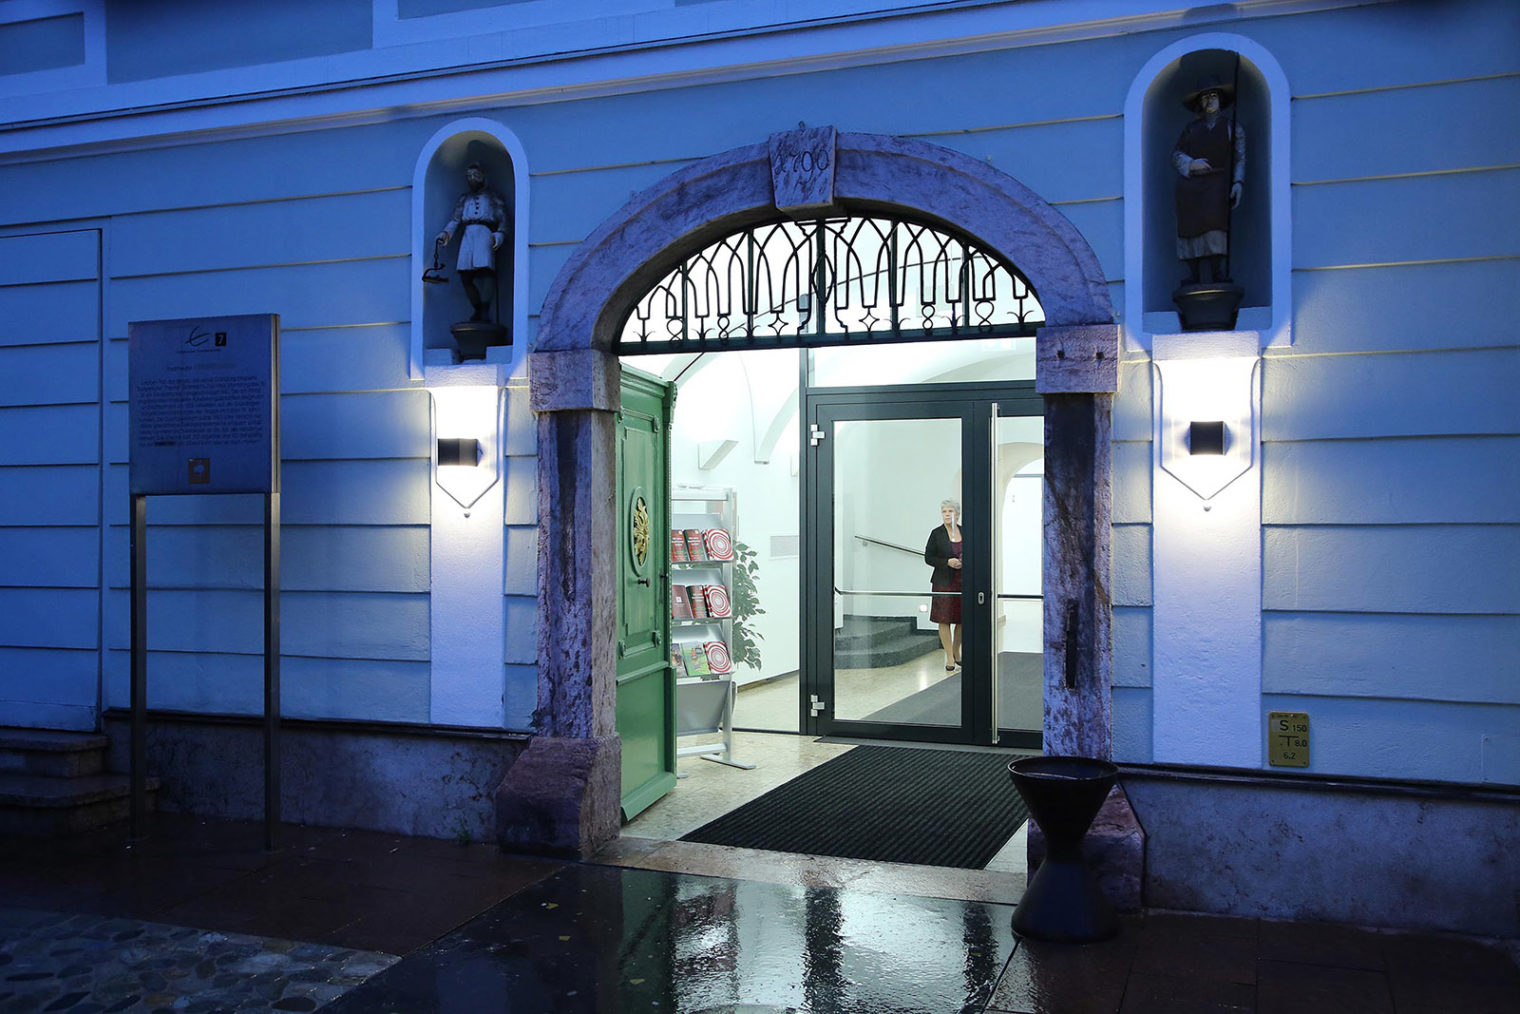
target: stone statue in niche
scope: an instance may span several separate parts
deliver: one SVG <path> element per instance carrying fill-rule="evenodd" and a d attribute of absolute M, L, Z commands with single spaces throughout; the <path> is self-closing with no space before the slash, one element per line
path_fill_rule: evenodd
<path fill-rule="evenodd" d="M 497 300 L 496 257 L 508 237 L 510 227 L 507 205 L 500 193 L 489 187 L 483 166 L 476 161 L 466 166 L 465 177 L 468 190 L 459 197 L 451 217 L 435 240 L 435 268 L 423 275 L 427 281 L 444 281 L 441 270 L 436 266 L 442 251 L 458 234 L 459 250 L 456 265 L 461 284 L 473 310 L 470 321 L 453 324 L 450 329 L 459 343 L 461 359 L 483 359 L 485 347 L 508 344 L 507 329 L 499 323 L 499 313 L 494 312 Z"/>
<path fill-rule="evenodd" d="M 1234 114 L 1235 87 L 1214 76 L 1203 81 L 1182 100 L 1196 117 L 1183 131 L 1169 158 L 1176 173 L 1175 200 L 1177 223 L 1176 251 L 1178 259 L 1188 266 L 1188 278 L 1173 294 L 1184 330 L 1233 329 L 1243 290 L 1231 282 L 1230 271 L 1232 212 L 1240 203 L 1245 175 L 1245 130 Z M 1227 119 L 1222 113 L 1227 107 L 1232 111 Z"/>

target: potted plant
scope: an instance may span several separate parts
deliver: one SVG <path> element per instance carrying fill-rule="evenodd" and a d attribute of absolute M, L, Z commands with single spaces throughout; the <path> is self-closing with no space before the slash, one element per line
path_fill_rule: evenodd
<path fill-rule="evenodd" d="M 764 637 L 753 625 L 754 618 L 764 614 L 765 610 L 759 605 L 755 576 L 758 569 L 757 553 L 743 542 L 735 540 L 732 579 L 732 634 L 731 657 L 734 664 L 742 663 L 756 669 L 761 667 L 761 655 L 757 642 Z"/>

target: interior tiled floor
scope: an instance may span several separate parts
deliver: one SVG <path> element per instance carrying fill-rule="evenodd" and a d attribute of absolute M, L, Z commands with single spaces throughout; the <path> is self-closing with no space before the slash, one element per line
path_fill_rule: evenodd
<path fill-rule="evenodd" d="M 753 770 L 744 770 L 693 756 L 678 757 L 678 781 L 674 790 L 623 827 L 624 834 L 652 838 L 677 838 L 808 770 L 851 749 L 850 744 L 821 741 L 812 737 L 781 733 L 736 732 L 733 739 L 733 759 L 757 765 Z M 719 746 L 722 737 L 713 736 L 681 738 L 681 747 L 707 742 Z"/>
<path fill-rule="evenodd" d="M 840 669 L 835 672 L 836 713 L 840 718 L 857 720 L 931 686 L 947 677 L 943 654 L 937 647 L 926 654 L 898 665 L 860 669 Z M 786 731 L 798 731 L 798 676 L 794 674 L 765 682 L 741 687 L 735 710 L 735 725 L 740 728 Z"/>

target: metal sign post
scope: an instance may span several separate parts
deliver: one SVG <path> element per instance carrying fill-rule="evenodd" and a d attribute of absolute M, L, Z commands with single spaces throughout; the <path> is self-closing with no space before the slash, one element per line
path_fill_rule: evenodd
<path fill-rule="evenodd" d="M 281 691 L 280 678 L 280 492 L 264 494 L 264 730 L 265 782 L 265 849 L 273 852 L 277 847 L 277 833 L 280 820 L 281 785 L 280 778 L 280 734 Z"/>
<path fill-rule="evenodd" d="M 279 317 L 271 314 L 137 322 L 129 324 L 131 551 L 131 832 L 135 839 L 146 835 L 147 593 L 146 506 L 149 495 L 260 493 L 264 500 L 264 660 L 265 848 L 274 851 L 280 818 L 279 735 L 280 697 L 280 534 Z"/>
<path fill-rule="evenodd" d="M 131 498 L 130 569 L 130 694 L 131 716 L 130 770 L 131 792 L 131 836 L 135 839 L 145 838 L 146 784 L 145 739 L 146 695 L 146 496 L 134 494 Z"/>

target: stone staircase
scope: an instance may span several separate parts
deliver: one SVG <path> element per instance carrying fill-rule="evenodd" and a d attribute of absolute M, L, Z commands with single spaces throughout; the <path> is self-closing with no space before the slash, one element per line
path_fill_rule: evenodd
<path fill-rule="evenodd" d="M 840 629 L 836 631 L 834 664 L 836 669 L 855 668 L 878 668 L 899 665 L 940 649 L 937 631 L 918 631 L 915 617 L 892 617 L 846 616 Z"/>
<path fill-rule="evenodd" d="M 96 734 L 0 726 L 0 836 L 59 836 L 77 834 L 123 822 L 130 818 L 130 778 L 126 775 L 106 772 L 107 736 Z M 147 778 L 147 808 L 152 809 L 160 780 Z"/>

